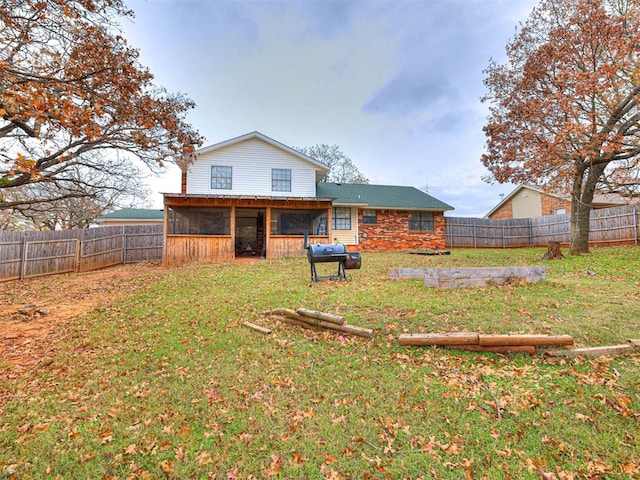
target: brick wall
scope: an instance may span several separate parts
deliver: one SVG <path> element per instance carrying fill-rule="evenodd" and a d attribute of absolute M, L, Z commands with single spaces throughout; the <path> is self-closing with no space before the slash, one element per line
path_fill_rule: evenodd
<path fill-rule="evenodd" d="M 414 249 L 429 249 L 436 250 L 445 248 L 445 220 L 443 212 L 434 212 L 434 231 L 426 232 L 409 231 L 409 222 L 410 212 L 397 210 L 377 210 L 377 224 L 362 224 L 362 210 L 359 210 L 358 215 L 360 242 L 359 246 L 353 249 L 364 251 L 400 251 Z"/>
<path fill-rule="evenodd" d="M 493 220 L 499 220 L 512 219 L 513 217 L 512 204 L 510 200 L 498 208 L 495 212 L 493 212 L 489 218 Z"/>
<path fill-rule="evenodd" d="M 555 215 L 555 208 L 564 208 L 566 209 L 565 213 L 571 213 L 571 202 L 560 198 L 548 195 L 542 194 L 541 199 L 542 215 Z"/>

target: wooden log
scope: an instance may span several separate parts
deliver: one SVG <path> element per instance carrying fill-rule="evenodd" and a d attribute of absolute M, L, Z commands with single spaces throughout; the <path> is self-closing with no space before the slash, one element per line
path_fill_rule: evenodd
<path fill-rule="evenodd" d="M 445 345 L 445 349 L 464 350 L 471 352 L 481 352 L 504 353 L 527 353 L 530 355 L 536 355 L 536 348 L 532 345 L 496 345 L 492 346 L 472 345 Z"/>
<path fill-rule="evenodd" d="M 537 346 L 566 346 L 573 345 L 573 338 L 568 335 L 485 335 L 481 334 L 479 337 L 479 345 L 484 346 L 516 346 L 520 345 Z"/>
<path fill-rule="evenodd" d="M 531 345 L 508 345 L 492 346 L 470 345 L 448 345 L 444 348 L 469 351 L 480 352 L 505 353 L 527 353 L 534 356 L 536 352 L 536 347 Z"/>
<path fill-rule="evenodd" d="M 346 322 L 345 318 L 341 316 L 323 312 L 319 311 L 310 310 L 303 308 L 299 308 L 295 311 L 299 314 L 308 317 L 326 321 L 337 324 L 342 325 Z"/>
<path fill-rule="evenodd" d="M 432 345 L 477 345 L 478 343 L 479 334 L 471 332 L 454 332 L 452 333 L 424 333 L 402 334 L 398 336 L 399 343 L 402 345 L 413 345 L 417 346 Z"/>
<path fill-rule="evenodd" d="M 306 318 L 308 319 L 308 317 L 305 317 L 299 314 L 293 309 L 281 308 L 277 308 L 279 309 L 275 309 L 263 312 L 262 313 L 266 315 L 273 315 L 282 316 L 302 321 Z"/>
<path fill-rule="evenodd" d="M 285 323 L 300 326 L 304 328 L 317 328 L 339 332 L 358 336 L 366 338 L 371 338 L 373 335 L 373 330 L 348 324 L 340 325 L 320 320 L 303 317 L 305 320 L 296 319 L 286 316 L 281 320 Z"/>
<path fill-rule="evenodd" d="M 501 285 L 516 282 L 534 283 L 539 281 L 546 280 L 546 268 L 539 266 L 524 267 L 513 266 L 511 267 L 471 267 L 449 268 L 436 268 L 424 269 L 424 282 L 425 286 L 438 288 L 454 288 L 481 287 L 495 285 Z"/>
<path fill-rule="evenodd" d="M 271 330 L 269 329 L 247 321 L 242 321 L 241 324 L 246 327 L 250 328 L 261 333 L 267 334 L 271 334 Z"/>
<path fill-rule="evenodd" d="M 577 348 L 557 350 L 549 350 L 544 352 L 544 357 L 574 357 L 583 356 L 587 357 L 610 356 L 626 355 L 640 351 L 640 340 L 629 340 L 624 344 L 606 346 Z"/>

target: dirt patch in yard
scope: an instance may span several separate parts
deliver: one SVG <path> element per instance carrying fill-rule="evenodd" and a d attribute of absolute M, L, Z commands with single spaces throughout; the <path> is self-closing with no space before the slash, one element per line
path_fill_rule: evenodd
<path fill-rule="evenodd" d="M 155 263 L 142 263 L 130 265 L 118 266 L 80 274 L 66 274 L 34 278 L 25 280 L 0 283 L 0 376 L 7 378 L 14 378 L 24 371 L 35 367 L 42 363 L 50 362 L 55 353 L 55 344 L 68 333 L 67 327 L 71 319 L 91 312 L 96 309 L 106 306 L 149 283 L 151 277 L 163 275 L 168 271 Z"/>

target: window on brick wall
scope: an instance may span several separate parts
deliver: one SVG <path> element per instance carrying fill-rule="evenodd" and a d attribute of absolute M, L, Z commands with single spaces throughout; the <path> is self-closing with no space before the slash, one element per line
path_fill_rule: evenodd
<path fill-rule="evenodd" d="M 434 231 L 434 221 L 433 212 L 413 211 L 415 212 L 411 212 L 409 219 L 409 231 Z"/>
<path fill-rule="evenodd" d="M 377 224 L 377 214 L 376 210 L 363 210 L 363 224 Z"/>
<path fill-rule="evenodd" d="M 556 207 L 558 208 L 554 208 L 553 213 L 556 215 L 562 214 L 566 214 L 567 213 L 567 209 L 564 207 Z"/>

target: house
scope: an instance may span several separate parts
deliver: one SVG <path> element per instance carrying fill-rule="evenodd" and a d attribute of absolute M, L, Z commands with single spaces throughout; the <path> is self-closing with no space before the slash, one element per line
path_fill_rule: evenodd
<path fill-rule="evenodd" d="M 320 183 L 328 169 L 324 164 L 257 131 L 196 150 L 190 163 L 183 167 L 181 194 L 164 194 L 165 218 L 165 263 L 170 264 L 198 260 L 228 260 L 243 256 L 269 257 L 304 256 L 304 234 L 308 234 L 310 243 L 344 243 L 353 251 L 384 251 L 414 248 L 445 248 L 444 212 L 452 207 L 413 187 L 377 185 Z"/>
<path fill-rule="evenodd" d="M 498 203 L 485 217 L 494 220 L 498 220 L 518 218 L 530 218 L 542 216 L 571 213 L 571 197 L 568 195 L 553 193 L 532 185 L 520 185 Z M 622 205 L 630 203 L 629 199 L 616 194 L 595 194 L 593 202 L 593 209 L 599 209 Z"/>
<path fill-rule="evenodd" d="M 141 225 L 162 225 L 164 221 L 164 209 L 158 209 L 124 208 L 101 216 L 96 218 L 96 222 L 103 226 Z"/>

